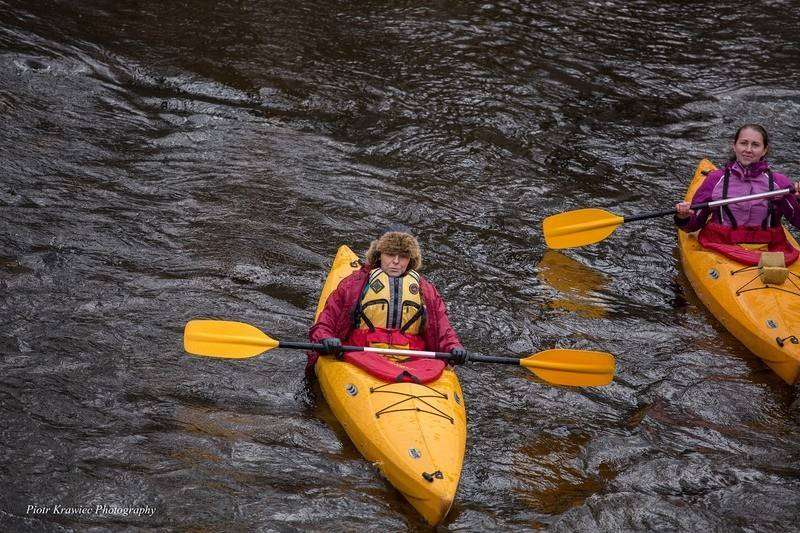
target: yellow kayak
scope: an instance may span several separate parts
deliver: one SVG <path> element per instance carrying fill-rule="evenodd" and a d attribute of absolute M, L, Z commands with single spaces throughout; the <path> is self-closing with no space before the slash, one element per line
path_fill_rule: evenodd
<path fill-rule="evenodd" d="M 800 260 L 790 265 L 788 278 L 781 284 L 762 283 L 759 267 L 748 267 L 715 252 L 703 248 L 697 241 L 697 232 L 689 234 L 678 230 L 679 246 L 684 272 L 701 301 L 724 326 L 749 349 L 789 384 L 799 383 L 800 372 Z M 709 160 L 702 160 L 698 166 L 686 195 L 689 202 L 709 171 L 716 168 Z M 789 242 L 797 248 L 799 244 L 784 227 Z"/>
<path fill-rule="evenodd" d="M 315 369 L 323 394 L 333 412 L 361 454 L 376 466 L 384 476 L 411 503 L 430 525 L 438 525 L 449 512 L 460 480 L 466 442 L 466 415 L 462 391 L 456 374 L 448 366 L 436 381 L 423 385 L 412 383 L 387 383 L 348 363 L 331 357 L 319 357 Z M 360 267 L 357 256 L 346 246 L 340 246 L 321 293 L 315 319 L 322 310 L 328 297 L 343 279 Z"/>

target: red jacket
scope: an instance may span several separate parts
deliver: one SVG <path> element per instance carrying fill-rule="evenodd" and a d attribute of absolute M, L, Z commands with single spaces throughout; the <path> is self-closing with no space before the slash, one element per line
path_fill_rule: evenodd
<path fill-rule="evenodd" d="M 310 342 L 319 343 L 323 338 L 335 337 L 345 341 L 349 336 L 353 328 L 353 318 L 352 313 L 361 295 L 362 290 L 372 269 L 369 265 L 365 265 L 341 281 L 338 287 L 330 295 L 323 310 L 309 332 Z M 422 336 L 427 351 L 449 352 L 456 347 L 461 347 L 460 340 L 450 324 L 444 303 L 436 288 L 420 275 L 420 284 L 426 312 L 426 321 Z M 309 364 L 316 362 L 316 354 L 309 356 Z"/>

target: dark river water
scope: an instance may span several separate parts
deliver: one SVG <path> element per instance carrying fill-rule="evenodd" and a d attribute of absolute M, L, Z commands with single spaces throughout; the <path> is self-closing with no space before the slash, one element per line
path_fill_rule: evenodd
<path fill-rule="evenodd" d="M 800 178 L 800 20 L 797 2 L 511 2 L 6 1 L 0 0 L 0 470 L 0 528 L 4 531 L 164 531 L 425 530 L 424 521 L 356 450 L 303 370 L 306 357 L 299 351 L 273 350 L 259 358 L 237 361 L 190 357 L 182 351 L 182 326 L 195 317 L 244 321 L 284 340 L 304 340 L 324 277 L 338 245 L 348 244 L 361 254 L 385 226 L 402 221 L 420 236 L 428 275 L 448 303 L 451 320 L 468 350 L 489 355 L 525 355 L 554 347 L 605 350 L 617 357 L 617 377 L 607 388 L 573 389 L 547 386 L 520 367 L 475 364 L 458 369 L 468 405 L 468 447 L 460 488 L 443 530 L 664 531 L 796 531 L 800 522 L 800 434 L 791 390 L 705 312 L 680 270 L 674 229 L 668 218 L 626 225 L 599 244 L 562 253 L 546 250 L 540 228 L 544 216 L 580 207 L 602 207 L 627 216 L 667 208 L 681 199 L 696 164 L 704 156 L 722 162 L 737 124 L 760 122 L 772 133 L 772 165 L 795 179 Z"/>

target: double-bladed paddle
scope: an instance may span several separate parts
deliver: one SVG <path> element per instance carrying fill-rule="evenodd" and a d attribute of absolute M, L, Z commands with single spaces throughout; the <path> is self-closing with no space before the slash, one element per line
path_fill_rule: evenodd
<path fill-rule="evenodd" d="M 580 247 L 598 242 L 606 238 L 619 226 L 624 223 L 650 219 L 675 214 L 675 209 L 628 217 L 623 217 L 598 208 L 587 208 L 551 215 L 544 219 L 542 226 L 546 243 L 549 248 L 558 249 Z M 755 194 L 700 203 L 691 205 L 690 209 L 697 210 L 709 207 L 711 208 L 724 205 L 779 196 L 794 192 L 793 187 Z"/>
<path fill-rule="evenodd" d="M 274 348 L 280 348 L 324 351 L 325 347 L 321 344 L 301 342 L 279 341 L 270 337 L 252 325 L 240 322 L 209 320 L 191 320 L 186 324 L 184 332 L 184 350 L 190 354 L 203 356 L 232 359 L 250 358 Z M 602 386 L 611 383 L 615 370 L 615 360 L 612 355 L 604 352 L 564 349 L 551 349 L 522 358 L 485 356 L 474 354 L 468 354 L 467 362 L 479 362 L 521 365 L 548 383 L 572 386 Z M 451 353 L 438 352 L 353 346 L 341 346 L 344 352 L 360 351 L 448 360 L 455 358 Z"/>

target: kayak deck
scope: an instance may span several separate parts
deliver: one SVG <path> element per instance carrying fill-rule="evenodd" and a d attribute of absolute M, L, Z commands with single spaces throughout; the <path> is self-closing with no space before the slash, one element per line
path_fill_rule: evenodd
<path fill-rule="evenodd" d="M 426 385 L 410 383 L 385 383 L 348 363 L 328 358 L 320 358 L 315 367 L 322 391 L 331 409 L 360 453 L 377 467 L 390 483 L 397 488 L 431 525 L 438 524 L 447 514 L 454 498 L 462 469 L 466 437 L 466 418 L 460 386 L 454 371 L 446 369 L 438 380 Z"/>
<path fill-rule="evenodd" d="M 684 272 L 701 301 L 722 324 L 753 353 L 760 358 L 788 384 L 797 383 L 800 376 L 800 288 L 800 260 L 789 266 L 789 277 L 782 285 L 769 285 L 762 282 L 757 267 L 749 267 L 738 263 L 722 255 L 704 248 L 699 244 L 696 233 L 689 234 L 678 230 L 679 246 Z M 709 160 L 703 160 L 698 166 L 685 199 L 690 200 L 708 172 L 716 168 Z M 799 246 L 790 233 L 784 229 L 788 240 L 794 247 Z"/>

